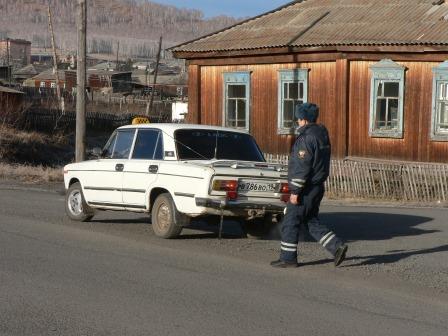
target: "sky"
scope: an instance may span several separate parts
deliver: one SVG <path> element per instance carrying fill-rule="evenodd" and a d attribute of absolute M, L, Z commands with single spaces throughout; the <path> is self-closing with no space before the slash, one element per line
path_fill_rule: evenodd
<path fill-rule="evenodd" d="M 173 5 L 180 8 L 197 9 L 202 11 L 206 18 L 220 15 L 224 15 L 236 17 L 252 17 L 274 9 L 287 3 L 291 2 L 291 0 L 151 0 L 155 2 L 169 5 Z"/>

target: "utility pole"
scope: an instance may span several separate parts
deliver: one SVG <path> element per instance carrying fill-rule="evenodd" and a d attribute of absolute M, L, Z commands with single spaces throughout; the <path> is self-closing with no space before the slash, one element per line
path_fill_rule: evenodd
<path fill-rule="evenodd" d="M 7 65 L 8 73 L 9 87 L 11 87 L 11 82 L 12 68 L 10 62 L 10 39 L 8 38 L 6 39 L 7 45 L 7 61 L 8 67 Z"/>
<path fill-rule="evenodd" d="M 121 42 L 117 41 L 117 46 L 116 61 L 116 65 L 115 69 L 116 71 L 120 70 L 118 69 L 119 55 L 119 51 L 120 43 Z"/>
<path fill-rule="evenodd" d="M 86 121 L 85 117 L 86 103 L 85 99 L 86 93 L 86 49 L 87 13 L 86 0 L 78 0 L 78 20 L 77 24 L 78 36 L 77 81 L 76 119 L 76 140 L 75 159 L 77 163 L 85 159 L 86 128 Z"/>
<path fill-rule="evenodd" d="M 154 112 L 153 111 L 153 103 L 155 90 L 155 86 L 157 81 L 158 68 L 159 66 L 160 58 L 162 43 L 162 36 L 160 36 L 159 44 L 158 49 L 156 64 L 154 75 L 153 85 L 152 89 L 150 102 L 149 109 L 150 113 Z"/>
<path fill-rule="evenodd" d="M 52 15 L 49 0 L 47 4 L 48 15 L 48 19 L 49 31 L 51 36 L 51 40 L 53 55 L 53 65 L 54 63 L 53 71 L 55 75 L 56 83 L 56 90 L 58 99 L 62 113 L 64 113 L 64 101 L 62 96 L 61 95 L 61 91 L 59 77 L 57 61 L 56 47 L 55 43 L 54 32 L 52 22 Z"/>

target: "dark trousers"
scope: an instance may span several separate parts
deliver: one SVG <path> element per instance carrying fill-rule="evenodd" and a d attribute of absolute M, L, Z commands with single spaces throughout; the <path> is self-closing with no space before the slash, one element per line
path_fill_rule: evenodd
<path fill-rule="evenodd" d="M 324 184 L 308 186 L 299 197 L 299 203 L 296 205 L 287 202 L 286 212 L 281 224 L 281 250 L 280 259 L 286 261 L 293 262 L 297 262 L 297 249 L 299 237 L 300 226 L 307 223 L 310 235 L 332 254 L 333 256 L 342 242 L 333 232 L 329 230 L 327 226 L 320 222 L 318 217 L 320 204 L 325 191 Z"/>

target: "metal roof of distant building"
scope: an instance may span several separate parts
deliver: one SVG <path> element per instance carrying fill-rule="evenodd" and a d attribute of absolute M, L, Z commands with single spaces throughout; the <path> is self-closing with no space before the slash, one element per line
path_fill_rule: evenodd
<path fill-rule="evenodd" d="M 10 93 L 17 94 L 23 94 L 25 93 L 17 90 L 2 86 L 0 86 L 0 92 Z"/>
<path fill-rule="evenodd" d="M 56 78 L 55 74 L 53 71 L 53 69 L 49 69 L 45 71 L 44 71 L 37 75 L 31 78 L 34 80 L 55 80 Z M 65 71 L 63 70 L 58 70 L 58 74 L 60 82 L 65 80 Z"/>
<path fill-rule="evenodd" d="M 272 11 L 247 20 L 223 30 L 171 48 L 173 52 L 211 52 L 245 50 L 268 48 L 295 47 L 317 47 L 347 45 L 369 46 L 378 45 L 448 45 L 448 1 L 432 0 L 303 0 L 294 1 Z"/>
<path fill-rule="evenodd" d="M 31 42 L 23 39 L 6 38 L 2 38 L 4 39 L 0 39 L 0 42 L 5 42 L 9 41 L 14 43 L 25 44 L 31 44 Z"/>
<path fill-rule="evenodd" d="M 14 75 L 36 75 L 51 68 L 50 66 L 46 65 L 45 65 L 30 64 L 18 70 L 14 71 Z"/>

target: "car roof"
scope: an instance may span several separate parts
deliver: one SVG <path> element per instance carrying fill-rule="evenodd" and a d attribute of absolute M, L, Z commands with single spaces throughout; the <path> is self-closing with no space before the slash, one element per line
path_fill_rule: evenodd
<path fill-rule="evenodd" d="M 146 128 L 157 128 L 163 131 L 171 134 L 175 131 L 181 129 L 198 129 L 213 130 L 226 131 L 238 133 L 249 133 L 243 130 L 242 130 L 225 127 L 219 126 L 204 125 L 196 124 L 190 124 L 168 123 L 143 123 L 145 124 L 140 124 L 128 125 L 119 127 L 119 129 L 134 128 L 139 128 L 137 129 Z"/>

